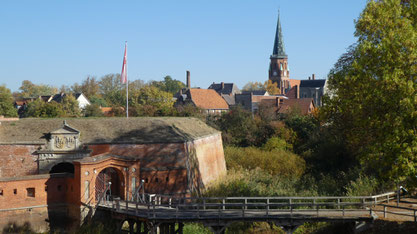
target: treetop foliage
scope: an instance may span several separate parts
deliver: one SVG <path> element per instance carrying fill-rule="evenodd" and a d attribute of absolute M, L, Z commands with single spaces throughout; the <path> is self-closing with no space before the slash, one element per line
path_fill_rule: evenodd
<path fill-rule="evenodd" d="M 349 48 L 348 52 L 341 57 L 329 75 L 329 87 L 331 95 L 325 98 L 325 105 L 322 110 L 324 117 L 343 135 L 350 150 L 361 160 L 362 164 L 369 172 L 386 179 L 390 178 L 402 181 L 408 178 L 414 178 L 417 173 L 417 49 L 417 1 L 388 0 L 369 1 L 366 7 L 357 21 L 355 34 L 358 38 L 357 43 Z"/>

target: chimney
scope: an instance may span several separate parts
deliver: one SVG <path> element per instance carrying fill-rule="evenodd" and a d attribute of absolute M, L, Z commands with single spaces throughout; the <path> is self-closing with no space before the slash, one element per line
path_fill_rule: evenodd
<path fill-rule="evenodd" d="M 315 80 L 315 74 L 312 74 L 312 80 Z"/>
<path fill-rule="evenodd" d="M 299 99 L 300 98 L 299 93 L 299 86 L 297 85 L 293 88 L 295 88 L 295 95 L 296 99 Z"/>
<path fill-rule="evenodd" d="M 221 82 L 221 89 L 224 89 L 224 82 Z"/>
<path fill-rule="evenodd" d="M 191 88 L 190 79 L 190 71 L 186 71 L 186 85 L 189 90 Z"/>
<path fill-rule="evenodd" d="M 311 80 L 311 77 L 309 75 L 308 80 Z"/>

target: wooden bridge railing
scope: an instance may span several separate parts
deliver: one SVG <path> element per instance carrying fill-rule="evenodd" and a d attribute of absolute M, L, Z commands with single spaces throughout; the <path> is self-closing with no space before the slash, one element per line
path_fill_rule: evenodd
<path fill-rule="evenodd" d="M 203 198 L 195 197 L 176 197 L 164 195 L 147 195 L 148 201 L 152 204 L 156 204 L 160 205 L 165 204 L 175 204 L 198 203 L 202 204 L 211 203 L 222 203 L 225 207 L 229 203 L 241 203 L 245 204 L 262 203 L 267 204 L 271 202 L 278 204 L 289 204 L 306 203 L 319 204 L 324 202 L 328 202 L 337 203 L 338 205 L 350 203 L 359 203 L 364 206 L 375 205 L 384 202 L 388 202 L 396 198 L 397 194 L 394 192 L 390 192 L 372 196 L 336 196 L 314 197 L 201 197 Z"/>
<path fill-rule="evenodd" d="M 274 203 L 270 202 L 264 203 L 192 203 L 178 204 L 180 203 L 170 204 L 140 204 L 136 202 L 116 200 L 112 202 L 112 209 L 117 212 L 133 214 L 137 216 L 143 216 L 151 219 L 164 218 L 198 219 L 207 218 L 268 218 L 280 215 L 289 215 L 290 217 L 294 215 L 305 215 L 317 217 L 326 217 L 365 216 L 372 217 L 372 208 L 365 209 L 363 202 L 323 202 L 309 203 L 305 202 L 289 203 Z"/>

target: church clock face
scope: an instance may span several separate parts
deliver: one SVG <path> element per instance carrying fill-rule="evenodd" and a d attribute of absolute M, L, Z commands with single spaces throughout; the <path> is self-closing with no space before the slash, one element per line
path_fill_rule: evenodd
<path fill-rule="evenodd" d="M 273 76 L 277 76 L 277 72 L 275 70 L 273 73 Z"/>

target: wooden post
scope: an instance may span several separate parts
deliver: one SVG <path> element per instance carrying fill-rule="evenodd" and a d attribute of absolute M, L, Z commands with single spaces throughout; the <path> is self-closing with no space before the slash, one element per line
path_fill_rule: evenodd
<path fill-rule="evenodd" d="M 340 198 L 338 198 L 337 201 L 338 205 L 338 209 L 340 209 Z"/>
<path fill-rule="evenodd" d="M 247 199 L 245 197 L 244 202 L 245 205 L 244 208 L 247 209 Z"/>
<path fill-rule="evenodd" d="M 242 217 L 245 217 L 245 206 L 242 206 Z"/>
<path fill-rule="evenodd" d="M 136 202 L 135 207 L 135 215 L 138 215 L 138 202 Z"/>
<path fill-rule="evenodd" d="M 387 218 L 387 206 L 384 206 L 384 218 Z"/>
<path fill-rule="evenodd" d="M 120 202 L 119 204 L 120 200 L 118 198 L 116 201 L 116 210 L 119 211 L 120 211 Z"/>
<path fill-rule="evenodd" d="M 417 211 L 415 209 L 414 212 L 414 222 L 417 222 L 417 216 L 416 215 Z"/>
<path fill-rule="evenodd" d="M 389 203 L 390 199 L 390 195 L 388 193 L 387 198 L 387 203 Z"/>
<path fill-rule="evenodd" d="M 269 199 L 267 199 L 267 202 L 266 213 L 267 218 L 269 215 L 270 204 L 269 203 Z"/>
<path fill-rule="evenodd" d="M 222 200 L 223 208 L 221 209 L 225 210 L 225 199 Z"/>
<path fill-rule="evenodd" d="M 153 217 L 155 218 L 156 217 L 155 208 L 155 204 L 153 204 Z"/>

